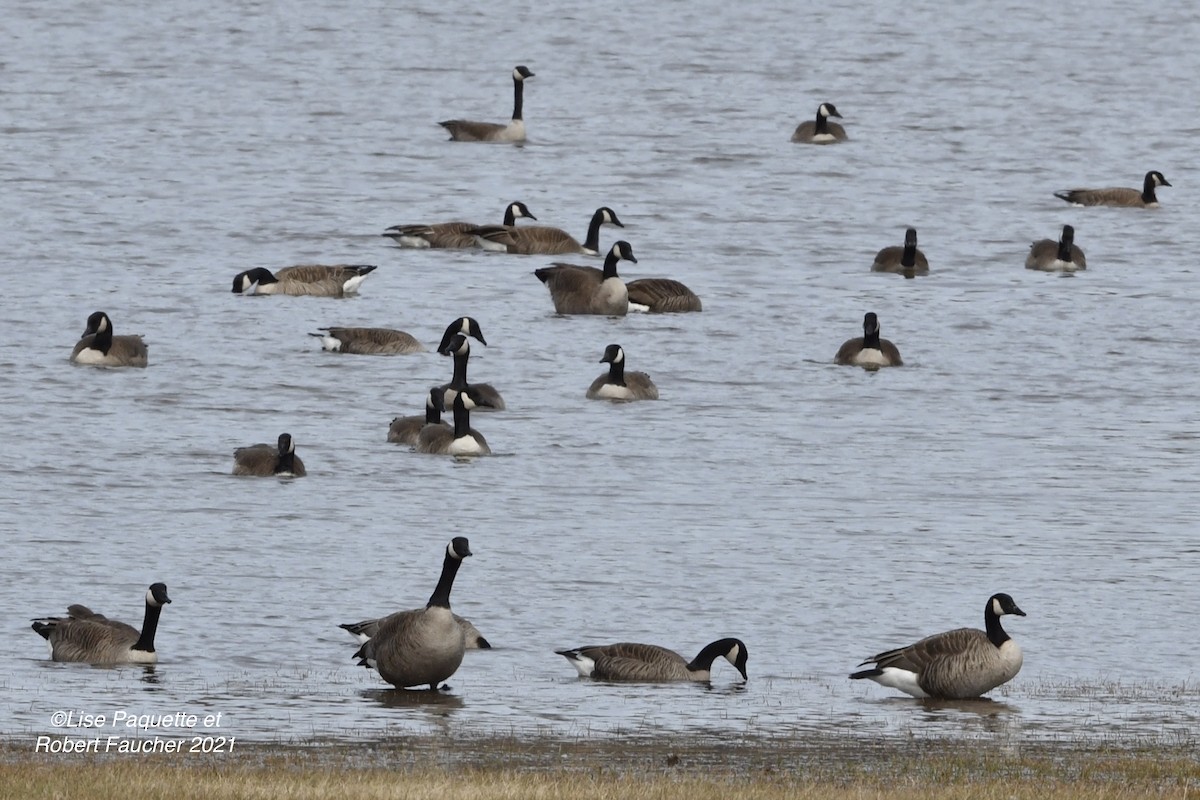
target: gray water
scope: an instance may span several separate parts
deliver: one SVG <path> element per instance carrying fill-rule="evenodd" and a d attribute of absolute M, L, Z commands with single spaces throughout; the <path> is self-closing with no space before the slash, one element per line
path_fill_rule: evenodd
<path fill-rule="evenodd" d="M 425 732 L 578 735 L 783 735 L 810 732 L 1132 740 L 1189 734 L 1196 724 L 1198 403 L 1196 121 L 1200 11 L 1142 4 L 928 3 L 827 4 L 798 14 L 793 3 L 514 4 L 469 11 L 434 3 L 337 9 L 316 3 L 50 4 L 9 0 L 0 68 L 5 288 L 0 357 L 3 414 L 0 734 L 48 732 L 51 712 L 222 713 L 221 733 L 264 742 Z M 622 274 L 679 278 L 704 298 L 700 315 L 561 318 L 532 272 L 551 258 L 400 250 L 378 233 L 396 222 L 495 221 L 514 199 L 579 236 L 596 206 L 613 206 L 640 261 Z M 397 326 L 432 344 L 454 316 L 479 318 L 490 346 L 474 348 L 470 376 L 498 386 L 511 410 L 472 418 L 497 455 L 462 463 L 386 444 L 391 417 L 420 412 L 426 387 L 449 380 L 450 362 L 434 353 L 379 359 L 325 354 L 307 333 L 331 324 Z M 863 657 L 954 626 L 979 626 L 988 594 L 1009 591 L 1029 616 L 1005 622 L 1027 657 L 1021 674 L 984 703 L 928 707 L 847 675 Z M 350 659 L 356 645 L 336 625 L 424 604 L 451 535 L 472 541 L 452 601 L 497 647 L 469 655 L 438 701 L 399 694 Z M 27 622 L 79 602 L 137 625 L 146 585 L 169 584 L 154 670 L 53 664 Z M 554 648 L 622 640 L 657 642 L 687 653 L 728 634 L 748 643 L 750 682 L 719 661 L 711 686 L 611 686 L 579 680 Z M 244 298 L 228 291 L 236 271 L 311 262 L 379 264 L 357 298 Z M 80 369 L 66 360 L 88 314 L 98 309 L 151 344 L 148 370 Z M 529 64 L 526 147 L 450 144 L 436 120 L 507 118 L 515 63 Z M 582 398 L 610 341 L 659 384 L 662 401 L 615 406 Z M 233 448 L 291 432 L 311 474 L 300 481 L 231 477 Z M 1068 207 L 1051 193 L 1070 186 L 1137 186 L 1150 168 L 1170 179 L 1157 211 Z M 907 365 L 874 373 L 832 365 L 832 355 L 873 309 Z M 1069 279 L 1023 269 L 1029 241 L 1053 236 L 1072 223 L 1090 269 Z M 933 272 L 917 281 L 868 272 L 875 250 L 900 242 L 915 225 Z M 826 148 L 790 144 L 790 131 L 824 100 L 838 104 L 851 141 Z"/>

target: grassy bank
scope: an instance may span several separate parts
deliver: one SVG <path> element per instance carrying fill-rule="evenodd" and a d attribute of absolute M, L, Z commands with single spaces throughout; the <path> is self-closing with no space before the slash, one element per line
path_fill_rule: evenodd
<path fill-rule="evenodd" d="M 0 751 L 0 800 L 78 797 L 125 800 L 130 797 L 219 800 L 226 798 L 403 798 L 415 800 L 479 800 L 483 798 L 662 799 L 717 800 L 721 798 L 828 798 L 832 800 L 977 798 L 986 799 L 1200 798 L 1200 758 L 1190 745 L 1111 749 L 1051 744 L 1002 746 L 986 741 L 964 743 L 825 740 L 716 743 L 697 740 L 652 742 L 490 739 L 429 739 L 271 747 L 257 744 L 223 756 L 168 756 L 116 757 L 35 755 L 26 742 L 10 741 Z"/>

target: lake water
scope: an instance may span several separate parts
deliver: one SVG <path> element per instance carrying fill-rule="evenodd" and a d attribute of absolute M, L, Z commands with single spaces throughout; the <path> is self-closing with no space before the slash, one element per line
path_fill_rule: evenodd
<path fill-rule="evenodd" d="M 1121 3 L 833 3 L 799 14 L 791 2 L 501 5 L 470 12 L 436 3 L 340 8 L 318 3 L 68 4 L 10 1 L 5 16 L 0 210 L 7 274 L 0 354 L 4 455 L 0 468 L 2 734 L 47 732 L 52 711 L 222 714 L 221 733 L 264 742 L 401 733 L 774 736 L 814 730 L 874 735 L 1137 739 L 1191 735 L 1199 721 L 1196 664 L 1200 383 L 1196 378 L 1197 122 L 1200 10 Z M 622 274 L 679 278 L 704 298 L 701 315 L 559 318 L 532 271 L 552 258 L 401 250 L 378 233 L 399 222 L 496 221 L 512 199 L 579 236 L 596 206 L 614 207 L 639 260 Z M 397 326 L 432 344 L 458 314 L 478 317 L 490 346 L 474 345 L 470 377 L 499 387 L 510 410 L 472 418 L 497 455 L 468 462 L 418 455 L 384 442 L 393 415 L 419 413 L 427 387 L 450 379 L 450 361 L 435 354 L 379 359 L 325 354 L 307 334 L 322 325 Z M 450 536 L 472 542 L 452 600 L 497 647 L 469 655 L 441 699 L 401 696 L 350 659 L 356 645 L 336 625 L 425 603 Z M 1007 590 L 1029 616 L 1005 621 L 1025 652 L 1025 669 L 989 703 L 927 707 L 848 674 L 863 657 L 954 626 L 981 626 L 985 599 Z M 149 582 L 170 585 L 153 671 L 50 663 L 28 620 L 80 603 L 137 625 Z M 661 643 L 687 653 L 728 634 L 748 643 L 750 682 L 719 661 L 711 686 L 620 686 L 580 681 L 555 648 L 625 640 Z M 245 298 L 228 291 L 239 270 L 316 262 L 378 264 L 357 298 Z M 148 370 L 74 368 L 66 356 L 95 309 L 151 344 Z M 506 120 L 514 64 L 528 64 L 526 147 L 451 144 L 435 122 L 452 117 Z M 662 401 L 615 406 L 583 399 L 610 341 L 657 381 Z M 310 472 L 304 480 L 232 478 L 232 450 L 289 431 Z M 1069 207 L 1051 194 L 1073 186 L 1137 186 L 1150 168 L 1168 176 L 1158 211 Z M 873 310 L 907 366 L 870 373 L 831 360 Z M 1054 237 L 1071 223 L 1090 269 L 1068 278 L 1023 269 L 1030 240 Z M 917 281 L 869 272 L 873 255 L 913 225 L 933 271 Z M 824 100 L 837 103 L 851 141 L 826 148 L 790 144 L 791 130 Z"/>

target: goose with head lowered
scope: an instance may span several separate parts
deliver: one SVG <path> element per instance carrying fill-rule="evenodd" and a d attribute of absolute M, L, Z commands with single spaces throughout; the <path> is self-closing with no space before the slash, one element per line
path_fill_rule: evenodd
<path fill-rule="evenodd" d="M 627 287 L 617 273 L 617 261 L 625 260 L 637 263 L 629 243 L 622 240 L 613 245 L 606 256 L 603 269 L 560 263 L 536 270 L 534 274 L 549 289 L 556 312 L 560 314 L 590 314 L 616 316 L 625 316 L 629 309 L 629 299 Z"/>
<path fill-rule="evenodd" d="M 1160 186 L 1171 186 L 1161 172 L 1151 171 L 1144 176 L 1143 188 L 1140 192 L 1135 188 L 1117 187 L 1094 189 L 1074 189 L 1055 192 L 1055 196 L 1069 203 L 1085 206 L 1106 206 L 1155 208 L 1159 206 L 1155 189 Z"/>
<path fill-rule="evenodd" d="M 148 348 L 141 335 L 114 335 L 111 320 L 105 312 L 97 311 L 90 315 L 81 338 L 74 347 L 70 359 L 74 363 L 85 365 L 111 367 L 146 367 L 148 363 Z"/>
<path fill-rule="evenodd" d="M 409 333 L 397 329 L 369 327 L 321 327 L 319 333 L 309 333 L 309 335 L 321 339 L 323 350 L 347 354 L 380 355 L 402 355 L 425 352 L 425 347 Z"/>
<path fill-rule="evenodd" d="M 872 265 L 872 271 L 902 274 L 909 277 L 919 274 L 928 274 L 929 266 L 926 256 L 917 246 L 917 232 L 915 228 L 907 228 L 904 246 L 891 246 L 881 249 L 877 254 Z"/>
<path fill-rule="evenodd" d="M 592 383 L 586 393 L 587 399 L 604 399 L 618 401 L 659 400 L 659 393 L 656 386 L 645 372 L 626 372 L 625 367 L 625 354 L 623 348 L 616 344 L 609 344 L 606 349 L 600 363 L 609 363 L 609 371 L 597 377 Z"/>
<path fill-rule="evenodd" d="M 470 354 L 470 347 L 467 337 L 461 334 L 454 334 L 440 351 L 444 355 L 450 355 L 453 359 L 453 370 L 451 382 L 440 387 L 444 393 L 443 406 L 453 406 L 455 396 L 461 393 L 467 394 L 471 401 L 471 407 L 486 410 L 500 411 L 505 409 L 506 405 L 501 395 L 490 383 L 468 383 L 467 378 L 467 370 Z"/>
<path fill-rule="evenodd" d="M 469 142 L 525 142 L 526 132 L 523 116 L 523 93 L 524 81 L 535 76 L 526 66 L 519 65 L 514 68 L 512 74 L 514 85 L 514 107 L 512 117 L 509 123 L 505 124 L 457 119 L 444 121 L 438 123 L 449 132 L 451 140 Z"/>
<path fill-rule="evenodd" d="M 448 423 L 441 419 L 441 413 L 444 403 L 444 390 L 440 387 L 432 387 L 426 399 L 426 410 L 424 414 L 399 417 L 394 418 L 389 427 L 387 441 L 391 443 L 406 444 L 415 446 L 422 429 L 428 425 L 439 426 L 449 429 Z"/>
<path fill-rule="evenodd" d="M 452 429 L 436 425 L 426 425 L 419 432 L 415 446 L 416 452 L 440 455 L 467 456 L 489 455 L 491 451 L 486 439 L 477 431 L 470 426 L 469 410 L 474 404 L 467 392 L 456 392 L 453 402 L 453 416 L 454 424 Z"/>
<path fill-rule="evenodd" d="M 801 123 L 795 130 L 791 138 L 792 142 L 801 143 L 828 144 L 847 140 L 845 129 L 839 124 L 828 121 L 830 117 L 843 118 L 832 103 L 821 103 L 818 108 L 815 119 Z"/>
<path fill-rule="evenodd" d="M 744 680 L 748 679 L 747 670 L 748 652 L 744 643 L 737 638 L 726 638 L 707 644 L 691 662 L 678 653 L 657 645 L 626 642 L 608 645 L 588 646 L 556 651 L 573 665 L 581 677 L 610 681 L 653 682 L 691 681 L 698 682 L 710 682 L 713 662 L 722 656 L 738 670 Z"/>
<path fill-rule="evenodd" d="M 863 324 L 864 336 L 851 339 L 844 342 L 835 355 L 835 362 L 840 365 L 853 365 L 865 367 L 870 369 L 888 366 L 899 366 L 903 364 L 897 347 L 890 340 L 880 338 L 880 327 L 877 315 L 873 312 L 869 312 L 865 315 Z"/>
<path fill-rule="evenodd" d="M 509 224 L 498 226 L 480 226 L 469 231 L 484 250 L 514 254 L 540 254 L 545 255 L 576 254 L 599 255 L 599 230 L 602 225 L 607 224 L 624 227 L 613 210 L 607 207 L 601 207 L 595 211 L 589 224 L 585 240 L 582 244 L 563 229 L 549 226 L 527 226 L 519 227 Z"/>
<path fill-rule="evenodd" d="M 1047 239 L 1037 241 L 1032 244 L 1025 262 L 1026 268 L 1043 271 L 1053 271 L 1072 272 L 1086 269 L 1086 259 L 1083 252 L 1074 242 L 1074 228 L 1070 225 L 1063 225 L 1061 237 L 1058 241 Z"/>
<path fill-rule="evenodd" d="M 391 238 L 403 247 L 445 249 L 474 249 L 479 245 L 476 237 L 471 231 L 479 227 L 474 223 L 459 221 L 428 224 L 401 224 L 390 227 L 381 235 Z M 523 202 L 512 202 L 507 206 L 503 219 L 502 228 L 513 228 L 518 218 L 537 219 Z"/>
<path fill-rule="evenodd" d="M 153 583 L 145 594 L 145 611 L 141 632 L 124 622 L 112 620 L 81 605 L 70 605 L 67 617 L 47 617 L 33 620 L 32 629 L 44 638 L 50 648 L 52 660 L 62 662 L 78 662 L 102 665 L 131 663 L 150 664 L 157 663 L 158 657 L 155 648 L 155 636 L 163 605 L 171 603 L 165 583 Z"/>
<path fill-rule="evenodd" d="M 373 265 L 300 265 L 280 269 L 273 273 L 265 268 L 256 268 L 239 273 L 233 280 L 232 293 L 250 295 L 278 295 L 338 297 L 356 293 L 363 280 L 377 267 Z"/>
<path fill-rule="evenodd" d="M 700 298 L 684 284 L 676 280 L 664 278 L 640 278 L 626 283 L 630 311 L 661 313 L 702 312 L 702 304 Z"/>
<path fill-rule="evenodd" d="M 875 665 L 849 675 L 851 679 L 868 679 L 918 698 L 957 699 L 976 698 L 1012 679 L 1019 671 L 1023 662 L 1022 651 L 1001 626 L 1000 617 L 1004 615 L 1026 616 L 1008 594 L 998 593 L 989 598 L 985 607 L 985 630 L 961 628 L 929 636 L 909 646 L 881 653 L 865 660 L 858 666 Z"/>
<path fill-rule="evenodd" d="M 450 596 L 454 581 L 464 558 L 472 555 L 466 537 L 455 537 L 446 547 L 441 576 L 425 608 L 397 612 L 374 621 L 373 632 L 354 655 L 360 665 L 377 670 L 381 677 L 398 688 L 428 686 L 430 690 L 436 690 L 441 682 L 453 675 L 462 662 L 466 648 L 466 633 L 451 611 Z M 342 626 L 348 630 L 356 625 Z"/>
<path fill-rule="evenodd" d="M 306 477 L 306 469 L 301 459 L 295 453 L 295 443 L 289 433 L 281 433 L 278 438 L 277 445 L 273 446 L 266 443 L 261 443 L 236 449 L 234 453 L 235 463 L 232 474 L 237 476 L 280 477 Z"/>

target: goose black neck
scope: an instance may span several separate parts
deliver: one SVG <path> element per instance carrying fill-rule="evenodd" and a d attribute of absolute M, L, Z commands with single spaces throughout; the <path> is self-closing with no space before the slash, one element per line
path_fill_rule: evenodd
<path fill-rule="evenodd" d="M 711 671 L 712 665 L 715 660 L 727 652 L 726 641 L 717 641 L 711 643 L 703 648 L 692 661 L 687 666 L 688 670 L 693 672 L 698 671 Z"/>
<path fill-rule="evenodd" d="M 820 109 L 818 109 L 815 124 L 815 134 L 823 134 L 827 132 L 828 125 L 826 116 L 822 115 Z"/>
<path fill-rule="evenodd" d="M 453 416 L 454 422 L 454 438 L 457 439 L 470 435 L 469 412 L 465 405 L 456 402 L 454 406 Z"/>
<path fill-rule="evenodd" d="M 112 346 L 113 338 L 113 333 L 111 324 L 102 324 L 99 329 L 94 335 L 90 350 L 91 349 L 107 354 Z"/>
<path fill-rule="evenodd" d="M 511 227 L 515 225 L 515 211 L 514 206 L 511 205 L 506 209 L 504 218 L 503 225 L 507 227 Z"/>
<path fill-rule="evenodd" d="M 993 607 L 994 603 L 990 599 L 985 611 L 985 625 L 988 638 L 994 646 L 999 647 L 1010 638 L 1001 625 L 1000 618 L 995 612 Z"/>
<path fill-rule="evenodd" d="M 512 118 L 514 120 L 521 120 L 523 111 L 523 80 L 514 77 L 514 108 Z"/>
<path fill-rule="evenodd" d="M 427 402 L 426 407 L 425 420 L 426 424 L 438 424 L 441 420 L 441 413 L 435 404 L 431 402 Z"/>
<path fill-rule="evenodd" d="M 903 267 L 910 268 L 915 267 L 915 258 L 917 247 L 915 243 L 906 242 L 903 249 L 901 261 L 901 266 Z"/>
<path fill-rule="evenodd" d="M 613 278 L 618 277 L 617 268 L 617 264 L 620 258 L 617 252 L 610 250 L 605 260 L 603 268 L 603 279 Z"/>
<path fill-rule="evenodd" d="M 154 641 L 157 627 L 162 609 L 161 605 L 157 605 L 147 602 L 141 633 L 136 643 L 132 646 L 133 650 L 149 652 L 154 652 Z"/>
<path fill-rule="evenodd" d="M 464 347 L 455 352 L 453 356 L 453 374 L 449 387 L 460 390 L 467 388 L 467 365 L 469 357 L 469 350 Z"/>
<path fill-rule="evenodd" d="M 1059 242 L 1057 257 L 1060 262 L 1068 263 L 1072 261 L 1072 250 L 1073 238 L 1070 234 L 1064 233 Z"/>
<path fill-rule="evenodd" d="M 873 349 L 877 350 L 881 349 L 880 338 L 880 333 L 878 327 L 874 330 L 869 332 L 864 331 L 863 345 L 863 349 Z"/>
<path fill-rule="evenodd" d="M 294 450 L 288 450 L 279 452 L 277 463 L 274 472 L 277 474 L 294 472 L 294 467 L 295 455 Z"/>
<path fill-rule="evenodd" d="M 447 552 L 443 564 L 442 572 L 437 585 L 427 604 L 427 608 L 438 607 L 450 609 L 450 595 L 454 580 L 461 563 L 461 559 L 455 559 Z"/>
<path fill-rule="evenodd" d="M 1142 199 L 1144 203 L 1149 204 L 1157 202 L 1156 199 L 1155 185 L 1152 177 L 1147 177 L 1144 184 L 1144 188 L 1142 194 Z"/>
<path fill-rule="evenodd" d="M 626 385 L 624 377 L 624 359 L 615 360 L 610 363 L 609 376 L 608 383 L 622 386 Z"/>
<path fill-rule="evenodd" d="M 584 245 L 584 247 L 595 252 L 599 252 L 599 231 L 604 219 L 602 211 L 597 210 L 590 221 Z"/>

